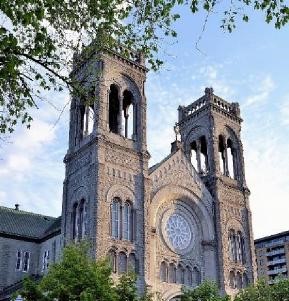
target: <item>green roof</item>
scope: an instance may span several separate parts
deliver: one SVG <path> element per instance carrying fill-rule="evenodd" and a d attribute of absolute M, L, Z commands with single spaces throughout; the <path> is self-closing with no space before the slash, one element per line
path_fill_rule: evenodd
<path fill-rule="evenodd" d="M 0 206 L 0 237 L 2 233 L 3 234 L 33 239 L 42 239 L 60 230 L 61 226 L 61 217 L 56 218 L 52 217 L 14 209 Z"/>

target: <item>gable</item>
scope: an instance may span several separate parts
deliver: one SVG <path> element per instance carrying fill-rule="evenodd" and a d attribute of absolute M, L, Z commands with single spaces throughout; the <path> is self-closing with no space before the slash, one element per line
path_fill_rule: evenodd
<path fill-rule="evenodd" d="M 160 189 L 166 186 L 171 185 L 175 187 L 181 187 L 186 189 L 190 191 L 200 199 L 201 199 L 203 203 L 210 213 L 212 211 L 213 201 L 212 197 L 210 193 L 197 173 L 191 163 L 187 158 L 184 153 L 182 149 L 179 150 L 165 158 L 164 160 L 150 168 L 150 177 L 152 180 L 152 196 L 157 193 Z"/>

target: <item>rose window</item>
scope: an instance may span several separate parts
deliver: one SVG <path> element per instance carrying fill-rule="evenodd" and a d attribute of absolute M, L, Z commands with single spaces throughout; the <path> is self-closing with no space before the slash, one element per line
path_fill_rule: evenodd
<path fill-rule="evenodd" d="M 191 230 L 189 225 L 187 221 L 182 215 L 174 213 L 168 219 L 166 225 L 166 232 L 169 242 L 174 249 L 179 250 L 183 250 L 187 248 L 190 244 L 192 236 Z"/>

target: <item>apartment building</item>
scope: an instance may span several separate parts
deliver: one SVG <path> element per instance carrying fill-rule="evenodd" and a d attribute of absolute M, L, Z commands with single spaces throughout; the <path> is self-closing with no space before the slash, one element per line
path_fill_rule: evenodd
<path fill-rule="evenodd" d="M 280 233 L 265 237 L 255 240 L 256 259 L 257 263 L 258 278 L 267 280 L 269 284 L 273 284 L 279 277 L 284 277 L 288 278 L 289 258 L 289 231 L 285 231 Z"/>

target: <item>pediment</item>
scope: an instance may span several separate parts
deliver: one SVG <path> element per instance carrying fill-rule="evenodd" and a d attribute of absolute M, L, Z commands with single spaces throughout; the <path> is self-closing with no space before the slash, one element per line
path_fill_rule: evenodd
<path fill-rule="evenodd" d="M 207 189 L 202 180 L 194 168 L 191 163 L 185 155 L 182 149 L 179 149 L 178 151 L 170 155 L 158 164 L 151 168 L 150 178 L 152 179 L 152 196 L 163 187 L 170 185 L 177 187 L 181 187 L 186 189 L 190 191 L 203 201 L 208 209 L 211 209 L 213 201 L 210 193 Z"/>

